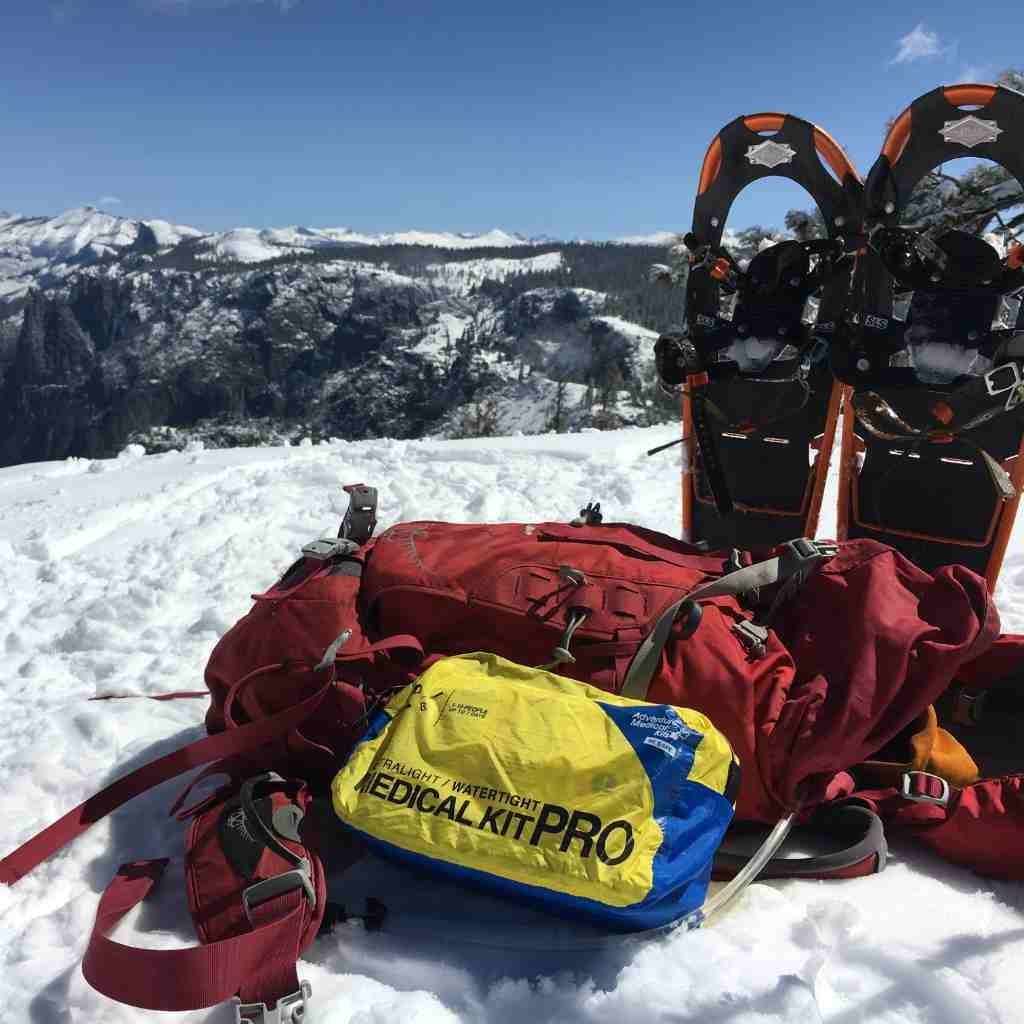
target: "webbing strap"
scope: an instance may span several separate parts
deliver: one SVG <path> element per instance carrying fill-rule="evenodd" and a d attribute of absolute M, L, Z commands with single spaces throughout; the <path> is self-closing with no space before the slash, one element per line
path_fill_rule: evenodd
<path fill-rule="evenodd" d="M 806 835 L 827 834 L 849 844 L 834 852 L 808 857 L 775 856 L 770 859 L 758 874 L 761 879 L 801 878 L 832 879 L 857 877 L 882 871 L 886 863 L 888 850 L 882 820 L 869 808 L 851 803 L 827 808 L 810 825 L 798 827 L 794 832 L 798 836 L 802 830 Z M 712 877 L 717 880 L 731 878 L 749 862 L 750 856 L 727 852 L 720 848 L 714 857 Z M 744 823 L 738 823 L 740 830 Z"/>
<path fill-rule="evenodd" d="M 712 494 L 719 517 L 726 518 L 733 514 L 734 506 L 725 472 L 721 462 L 717 437 L 708 417 L 706 391 L 708 384 L 708 373 L 688 374 L 687 381 L 690 397 L 691 418 L 708 486 Z"/>
<path fill-rule="evenodd" d="M 737 596 L 759 588 L 786 581 L 799 574 L 807 574 L 836 551 L 833 547 L 800 538 L 785 544 L 780 554 L 760 562 L 732 571 L 715 580 L 700 586 L 669 607 L 659 618 L 653 629 L 640 645 L 627 671 L 620 695 L 645 701 L 651 681 L 659 667 L 661 654 L 667 642 L 677 615 L 684 603 L 724 596 Z"/>
<path fill-rule="evenodd" d="M 123 864 L 101 898 L 93 931 L 82 963 L 83 974 L 91 986 L 108 997 L 138 1008 L 161 1011 L 180 1011 L 210 1007 L 241 993 L 243 1002 L 259 1001 L 271 1005 L 299 988 L 296 969 L 305 922 L 305 894 L 297 888 L 259 904 L 252 911 L 253 931 L 201 946 L 173 949 L 134 948 L 114 941 L 106 935 L 124 915 L 148 895 L 162 875 L 167 859 Z"/>
<path fill-rule="evenodd" d="M 144 765 L 92 796 L 16 849 L 0 862 L 0 883 L 11 885 L 94 824 L 136 796 L 191 769 L 207 763 L 250 751 L 287 733 L 298 726 L 313 713 L 325 697 L 333 682 L 333 671 L 324 685 L 311 696 L 282 712 L 230 730 L 203 738 Z"/>

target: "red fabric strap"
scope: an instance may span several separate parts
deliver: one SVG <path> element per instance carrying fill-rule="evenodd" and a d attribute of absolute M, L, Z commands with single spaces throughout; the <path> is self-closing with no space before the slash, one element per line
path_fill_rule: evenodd
<path fill-rule="evenodd" d="M 962 789 L 951 787 L 948 806 L 920 801 L 920 792 L 911 787 L 917 800 L 906 797 L 894 788 L 857 792 L 854 799 L 874 808 L 891 828 L 906 828 L 915 839 L 927 845 L 948 860 L 968 867 L 985 876 L 1019 881 L 1024 879 L 1024 773 L 981 780 Z"/>
<path fill-rule="evenodd" d="M 91 697 L 88 701 L 97 701 L 127 699 L 148 699 L 160 701 L 166 701 L 189 698 L 209 698 L 209 690 L 203 691 L 179 691 L 151 694 L 104 694 Z"/>
<path fill-rule="evenodd" d="M 269 1006 L 299 988 L 296 970 L 304 924 L 305 896 L 301 889 L 279 895 L 252 909 L 253 931 L 202 946 L 165 950 L 130 947 L 107 938 L 105 933 L 151 892 L 168 862 L 164 860 L 134 862 L 123 865 L 102 896 L 82 967 L 85 978 L 95 989 L 113 999 L 140 1008 L 163 1011 L 181 1011 L 212 1006 L 240 993 L 243 1002 L 264 1002 Z"/>
<path fill-rule="evenodd" d="M 11 885 L 95 823 L 138 795 L 195 767 L 254 749 L 296 728 L 316 710 L 333 683 L 333 671 L 329 680 L 309 698 L 278 714 L 201 739 L 147 764 L 119 779 L 69 812 L 0 861 L 0 882 Z"/>
<path fill-rule="evenodd" d="M 407 634 L 394 634 L 365 648 L 349 653 L 343 650 L 339 651 L 335 659 L 336 663 L 343 663 L 368 659 L 379 653 L 387 653 L 394 650 L 411 650 L 418 656 L 417 661 L 422 660 L 424 652 L 421 642 L 417 637 Z"/>

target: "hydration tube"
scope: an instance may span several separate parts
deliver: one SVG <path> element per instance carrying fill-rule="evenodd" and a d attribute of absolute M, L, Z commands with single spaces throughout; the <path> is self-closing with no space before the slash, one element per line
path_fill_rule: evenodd
<path fill-rule="evenodd" d="M 700 907 L 674 922 L 659 927 L 631 933 L 610 933 L 594 929 L 592 936 L 579 936 L 580 926 L 567 921 L 554 928 L 549 918 L 533 923 L 513 924 L 505 920 L 462 919 L 422 913 L 388 912 L 379 933 L 381 937 L 408 938 L 425 937 L 435 941 L 442 928 L 446 943 L 498 950 L 516 950 L 538 953 L 578 952 L 593 951 L 634 944 L 669 935 L 679 929 L 692 930 L 705 924 L 732 904 L 757 876 L 782 845 L 794 823 L 796 812 L 792 812 L 776 824 L 757 850 L 739 872 Z M 558 942 L 550 942 L 550 936 L 560 930 L 566 932 Z M 544 942 L 537 942 L 538 931 L 543 926 L 546 938 Z"/>
<path fill-rule="evenodd" d="M 702 906 L 685 917 L 676 925 L 694 928 L 705 923 L 715 915 L 720 913 L 741 894 L 744 889 L 753 881 L 778 850 L 791 830 L 797 812 L 791 812 L 776 824 L 746 865 L 725 885 L 706 901 Z"/>

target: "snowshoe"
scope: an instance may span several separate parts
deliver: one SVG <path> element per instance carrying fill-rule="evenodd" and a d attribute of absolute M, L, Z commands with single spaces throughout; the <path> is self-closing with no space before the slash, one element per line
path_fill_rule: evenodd
<path fill-rule="evenodd" d="M 1020 247 L 1012 246 L 1004 257 L 985 241 L 966 232 L 898 226 L 913 191 L 925 175 L 946 161 L 966 156 L 994 161 L 1024 183 L 1024 96 L 998 86 L 966 85 L 935 89 L 914 101 L 894 122 L 865 187 L 866 249 L 858 258 L 850 305 L 831 350 L 834 375 L 854 389 L 844 413 L 838 518 L 840 538 L 868 537 L 890 544 L 928 571 L 949 563 L 962 563 L 995 584 L 1013 523 L 1024 475 L 1024 331 L 1019 312 L 1024 280 Z"/>
<path fill-rule="evenodd" d="M 826 357 L 829 340 L 844 307 L 853 264 L 852 247 L 844 240 L 860 238 L 861 180 L 840 146 L 819 127 L 791 115 L 765 113 L 738 118 L 723 128 L 711 143 L 702 167 L 691 232 L 687 235 L 686 324 L 683 333 L 660 336 L 655 348 L 661 386 L 683 396 L 683 536 L 693 542 L 707 541 L 714 548 L 773 545 L 799 535 L 814 536 L 838 416 L 840 388 L 834 385 Z M 770 176 L 790 178 L 807 190 L 824 218 L 828 237 L 806 241 L 786 240 L 761 250 L 743 267 L 723 244 L 724 223 L 735 197 L 752 182 Z"/>

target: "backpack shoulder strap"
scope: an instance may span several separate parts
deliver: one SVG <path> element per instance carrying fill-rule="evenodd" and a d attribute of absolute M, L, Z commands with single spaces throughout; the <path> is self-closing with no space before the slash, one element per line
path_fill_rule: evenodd
<path fill-rule="evenodd" d="M 822 562 L 836 554 L 837 546 L 800 537 L 779 547 L 777 555 L 752 565 L 737 569 L 698 587 L 663 612 L 651 632 L 641 644 L 628 668 L 620 695 L 644 701 L 652 680 L 658 669 L 661 654 L 668 641 L 674 623 L 682 608 L 699 600 L 725 596 L 737 596 L 759 588 L 793 580 L 797 582 L 806 578 Z M 692 616 L 698 624 L 700 617 Z M 766 628 L 763 639 L 767 638 Z"/>
<path fill-rule="evenodd" d="M 285 891 L 249 908 L 252 931 L 201 946 L 173 949 L 134 948 L 109 939 L 106 934 L 129 911 L 148 896 L 160 878 L 167 863 L 166 859 L 123 864 L 102 896 L 82 967 L 86 980 L 101 993 L 126 1004 L 150 1010 L 179 1011 L 212 1006 L 238 995 L 238 1019 L 256 1022 L 291 1019 L 283 1009 L 305 1005 L 310 993 L 309 985 L 298 980 L 296 967 L 306 920 L 305 896 L 301 887 Z M 277 1018 L 268 1015 L 267 1005 L 276 1006 Z"/>

